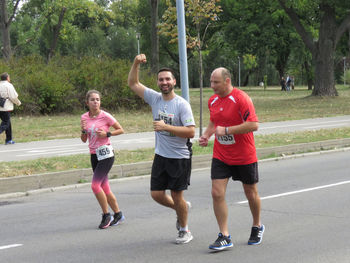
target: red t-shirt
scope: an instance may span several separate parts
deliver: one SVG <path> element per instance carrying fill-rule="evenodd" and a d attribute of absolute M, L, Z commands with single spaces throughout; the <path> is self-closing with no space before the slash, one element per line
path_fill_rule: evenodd
<path fill-rule="evenodd" d="M 254 106 L 250 97 L 242 90 L 234 88 L 230 94 L 222 98 L 217 95 L 211 96 L 208 102 L 208 106 L 210 113 L 210 119 L 214 124 L 215 126 L 223 126 L 225 127 L 238 125 L 244 122 L 258 122 L 258 119 L 256 115 Z M 213 157 L 220 160 L 229 165 L 244 165 L 253 163 L 258 161 L 257 160 L 253 131 L 245 134 L 241 134 L 218 136 L 215 135 L 215 139 L 213 153 Z"/>

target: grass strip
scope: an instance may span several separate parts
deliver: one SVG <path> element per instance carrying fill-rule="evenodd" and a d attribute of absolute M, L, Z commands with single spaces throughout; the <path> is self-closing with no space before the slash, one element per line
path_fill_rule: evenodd
<path fill-rule="evenodd" d="M 0 177 L 10 177 L 22 175 L 28 175 L 70 170 L 76 169 L 91 168 L 89 154 L 85 154 L 73 155 L 61 157 L 43 158 L 34 160 L 7 162 L 0 162 Z M 260 148 L 311 142 L 324 141 L 333 139 L 350 138 L 350 127 L 345 128 L 327 129 L 319 130 L 277 134 L 261 135 L 255 136 L 256 147 Z M 116 159 L 115 164 L 121 164 L 134 163 L 144 161 L 149 161 L 153 160 L 154 152 L 153 148 L 128 151 L 124 150 L 120 151 L 116 151 Z M 212 154 L 213 142 L 211 141 L 208 147 L 200 147 L 197 142 L 194 143 L 193 148 L 193 154 L 197 155 Z"/>

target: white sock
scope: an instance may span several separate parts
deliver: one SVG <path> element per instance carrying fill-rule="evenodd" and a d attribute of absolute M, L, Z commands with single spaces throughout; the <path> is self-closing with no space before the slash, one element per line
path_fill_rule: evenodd
<path fill-rule="evenodd" d="M 178 231 L 184 231 L 188 232 L 188 225 L 184 226 L 186 227 L 180 227 L 180 230 Z"/>

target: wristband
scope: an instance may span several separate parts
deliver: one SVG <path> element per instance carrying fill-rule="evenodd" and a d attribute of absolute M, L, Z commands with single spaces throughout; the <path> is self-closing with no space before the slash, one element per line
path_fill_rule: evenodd
<path fill-rule="evenodd" d="M 106 135 L 108 136 L 106 137 L 111 137 L 112 136 L 111 132 L 108 131 Z"/>
<path fill-rule="evenodd" d="M 81 133 L 83 134 L 87 134 L 87 131 L 86 130 L 82 130 Z"/>
<path fill-rule="evenodd" d="M 225 135 L 228 135 L 228 127 L 225 127 Z"/>

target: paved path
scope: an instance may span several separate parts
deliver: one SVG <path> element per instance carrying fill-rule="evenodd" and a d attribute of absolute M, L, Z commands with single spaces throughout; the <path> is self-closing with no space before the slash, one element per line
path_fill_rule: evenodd
<path fill-rule="evenodd" d="M 185 197 L 192 202 L 193 207 L 189 214 L 189 226 L 194 236 L 193 242 L 185 245 L 176 245 L 175 213 L 155 203 L 149 195 L 149 177 L 116 180 L 110 184 L 127 219 L 124 224 L 99 231 L 97 227 L 101 219 L 100 210 L 89 184 L 73 189 L 0 201 L 0 261 L 5 263 L 72 262 L 76 263 L 109 262 L 161 262 L 210 263 L 214 262 L 267 263 L 328 263 L 333 262 L 342 263 L 349 262 L 350 254 L 350 228 L 347 227 L 350 215 L 350 187 L 348 163 L 349 151 L 328 154 L 312 155 L 302 158 L 264 162 L 259 163 L 260 180 L 259 185 L 259 192 L 262 199 L 262 221 L 266 227 L 263 242 L 258 246 L 247 246 L 247 240 L 250 233 L 251 217 L 241 185 L 230 180 L 226 195 L 229 208 L 229 228 L 234 244 L 232 249 L 217 253 L 209 252 L 208 245 L 216 239 L 218 230 L 212 207 L 210 172 L 210 168 L 193 171 L 189 190 L 185 192 Z"/>
<path fill-rule="evenodd" d="M 0 145 L 0 161 L 12 161 L 27 160 L 46 157 L 62 156 L 66 155 L 86 153 L 88 152 L 87 145 L 81 142 L 80 138 L 75 138 L 73 139 L 65 139 L 44 141 L 40 141 L 24 143 L 19 143 L 12 145 Z M 350 115 L 345 116 L 331 117 L 325 118 L 307 119 L 290 121 L 276 122 L 260 123 L 259 130 L 255 133 L 256 135 L 263 134 L 283 133 L 297 131 L 313 130 L 343 127 L 350 127 Z M 145 132 L 143 133 L 133 133 L 112 137 L 112 143 L 114 148 L 118 150 L 124 150 L 122 149 L 133 150 L 143 148 L 149 148 L 154 147 L 154 132 Z M 199 133 L 197 128 L 196 135 L 197 139 Z"/>

